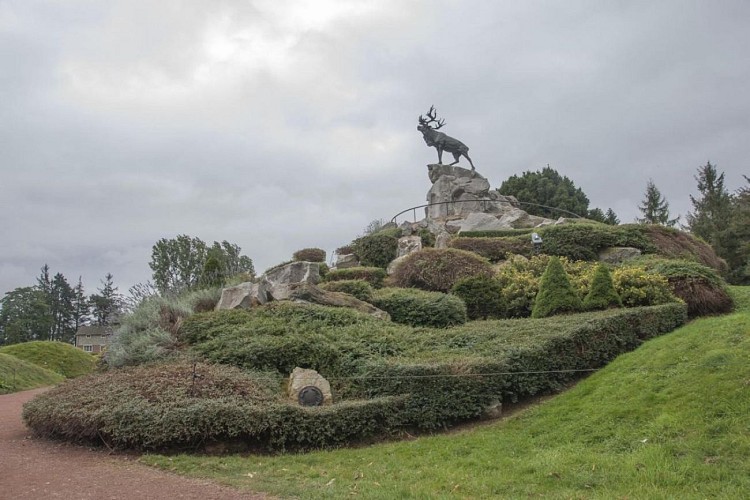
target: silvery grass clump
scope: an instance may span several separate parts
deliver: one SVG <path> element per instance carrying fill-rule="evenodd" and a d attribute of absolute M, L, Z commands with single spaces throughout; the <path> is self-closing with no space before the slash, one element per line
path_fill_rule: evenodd
<path fill-rule="evenodd" d="M 107 364 L 111 367 L 118 367 L 142 364 L 148 362 L 170 358 L 179 352 L 180 344 L 176 335 L 183 321 L 194 313 L 213 309 L 221 294 L 221 288 L 211 288 L 191 291 L 175 296 L 166 296 L 153 295 L 143 299 L 129 314 L 125 316 L 113 335 L 113 339 L 105 357 Z"/>

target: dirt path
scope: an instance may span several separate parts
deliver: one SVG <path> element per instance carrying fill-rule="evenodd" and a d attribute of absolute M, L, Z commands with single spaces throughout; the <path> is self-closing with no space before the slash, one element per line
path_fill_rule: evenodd
<path fill-rule="evenodd" d="M 207 481 L 190 479 L 147 467 L 136 462 L 134 457 L 126 455 L 110 455 L 105 451 L 43 440 L 33 439 L 21 420 L 22 404 L 45 390 L 39 389 L 0 396 L 0 499 L 105 499 L 109 500 L 138 499 L 266 499 L 265 495 L 245 493 Z"/>

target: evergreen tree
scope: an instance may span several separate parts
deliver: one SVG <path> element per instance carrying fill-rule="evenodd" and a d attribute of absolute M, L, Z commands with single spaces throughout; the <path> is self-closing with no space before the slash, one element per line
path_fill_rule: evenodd
<path fill-rule="evenodd" d="M 669 218 L 669 205 L 654 183 L 653 180 L 649 179 L 646 190 L 645 197 L 638 209 L 643 213 L 643 218 L 638 218 L 637 221 L 642 224 L 657 224 L 671 227 L 675 226 L 679 219 L 679 217 L 672 219 Z"/>
<path fill-rule="evenodd" d="M 611 275 L 606 265 L 602 264 L 598 264 L 593 277 L 590 290 L 584 299 L 583 304 L 584 308 L 588 310 L 593 310 L 606 309 L 612 307 L 623 307 L 622 301 L 615 289 Z"/>
<path fill-rule="evenodd" d="M 525 172 L 520 176 L 514 175 L 504 181 L 498 190 L 499 194 L 515 196 L 521 202 L 530 204 L 521 207 L 530 214 L 544 217 L 557 218 L 566 214 L 557 209 L 561 209 L 584 217 L 588 215 L 589 198 L 567 177 L 562 176 L 548 165 L 540 171 L 533 172 L 529 171 Z M 535 206 L 544 205 L 545 207 Z"/>
<path fill-rule="evenodd" d="M 750 177 L 743 176 L 749 185 L 739 188 L 733 197 L 730 221 L 722 239 L 725 253 L 724 257 L 730 269 L 728 279 L 733 283 L 746 285 L 750 284 Z"/>
<path fill-rule="evenodd" d="M 102 281 L 102 288 L 96 289 L 99 293 L 90 295 L 90 303 L 95 322 L 99 325 L 111 325 L 119 316 L 122 306 L 122 297 L 118 292 L 118 288 L 114 286 L 113 275 L 109 272 Z"/>
<path fill-rule="evenodd" d="M 73 290 L 74 294 L 73 302 L 74 316 L 74 327 L 76 332 L 81 326 L 88 324 L 90 312 L 90 303 L 85 294 L 82 278 L 80 276 L 77 284 Z"/>
<path fill-rule="evenodd" d="M 555 257 L 551 257 L 547 266 L 541 278 L 538 292 L 533 305 L 531 318 L 540 318 L 562 313 L 580 312 L 583 308 L 582 302 L 576 291 L 572 285 L 566 272 L 559 258 Z"/>
<path fill-rule="evenodd" d="M 587 217 L 588 219 L 603 223 L 606 223 L 606 217 L 603 211 L 599 208 L 589 209 Z"/>
<path fill-rule="evenodd" d="M 66 342 L 72 342 L 75 332 L 75 309 L 74 304 L 75 294 L 73 290 L 62 273 L 56 273 L 51 282 L 50 292 L 48 298 L 52 320 L 49 338 L 51 340 Z"/>
<path fill-rule="evenodd" d="M 605 223 L 609 224 L 610 225 L 618 225 L 620 222 L 620 220 L 612 209 L 613 208 L 609 208 L 606 213 L 605 216 Z"/>
<path fill-rule="evenodd" d="M 694 208 L 693 212 L 687 214 L 687 226 L 692 233 L 702 238 L 711 245 L 720 256 L 724 257 L 726 252 L 724 251 L 726 232 L 730 223 L 732 208 L 732 199 L 724 184 L 724 173 L 719 174 L 715 166 L 708 162 L 706 165 L 698 168 L 698 173 L 695 177 L 700 197 L 689 196 Z"/>
<path fill-rule="evenodd" d="M 6 293 L 0 303 L 0 344 L 11 344 L 36 340 L 47 340 L 52 324 L 52 318 L 45 293 L 37 287 L 22 287 Z"/>

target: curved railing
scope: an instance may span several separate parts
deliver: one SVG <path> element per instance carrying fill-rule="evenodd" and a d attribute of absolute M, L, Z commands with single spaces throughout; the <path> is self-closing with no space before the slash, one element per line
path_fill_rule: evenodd
<path fill-rule="evenodd" d="M 439 205 L 460 203 L 469 202 L 475 203 L 478 202 L 483 203 L 485 209 L 487 203 L 506 203 L 510 205 L 514 205 L 514 203 L 496 200 L 478 199 L 470 199 L 468 200 L 460 200 L 430 203 L 411 207 L 400 212 L 393 216 L 390 222 L 392 223 L 396 223 L 396 219 L 401 215 L 410 211 L 413 211 L 414 222 L 417 222 L 416 215 L 416 209 Z M 557 211 L 577 218 L 584 218 L 577 214 L 567 210 L 535 203 L 516 201 L 517 204 L 544 208 Z"/>

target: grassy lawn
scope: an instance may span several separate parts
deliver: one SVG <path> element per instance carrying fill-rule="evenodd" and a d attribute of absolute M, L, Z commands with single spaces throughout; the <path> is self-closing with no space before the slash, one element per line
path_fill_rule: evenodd
<path fill-rule="evenodd" d="M 4 394 L 26 390 L 49 385 L 54 385 L 64 380 L 64 376 L 43 368 L 8 354 L 0 353 L 0 394 Z"/>
<path fill-rule="evenodd" d="M 10 355 L 60 374 L 67 378 L 72 378 L 90 373 L 95 369 L 96 362 L 93 356 L 69 344 L 60 342 L 40 341 L 34 341 L 6 346 L 0 349 L 0 353 Z"/>
<path fill-rule="evenodd" d="M 278 456 L 236 455 L 219 457 L 146 455 L 141 461 L 190 476 L 210 478 L 238 487 L 287 497 L 320 498 L 359 496 L 365 498 L 524 498 L 534 496 L 555 498 L 748 498 L 750 492 L 750 287 L 733 288 L 739 309 L 731 315 L 699 319 L 667 335 L 649 341 L 637 350 L 624 355 L 567 392 L 511 418 L 457 432 L 361 448 Z"/>

